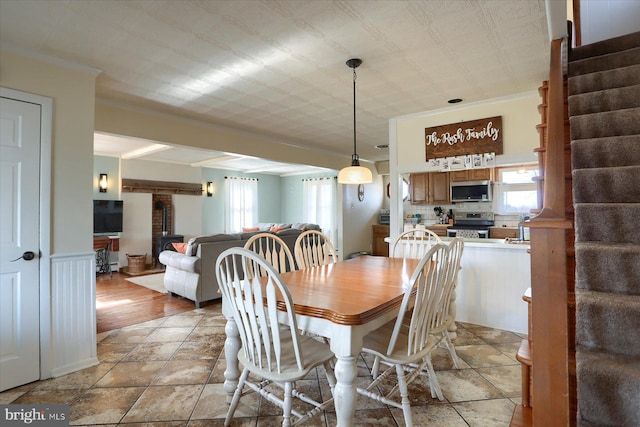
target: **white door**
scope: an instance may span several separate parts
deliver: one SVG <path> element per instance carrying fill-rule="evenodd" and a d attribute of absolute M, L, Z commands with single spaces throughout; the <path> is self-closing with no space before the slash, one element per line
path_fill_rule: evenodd
<path fill-rule="evenodd" d="M 1 97 L 0 107 L 0 387 L 1 391 L 40 379 L 39 280 L 39 222 L 40 143 L 40 125 L 41 105 Z"/>

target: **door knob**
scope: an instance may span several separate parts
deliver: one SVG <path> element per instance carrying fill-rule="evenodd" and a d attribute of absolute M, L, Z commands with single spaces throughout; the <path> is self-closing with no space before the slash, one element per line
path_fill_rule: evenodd
<path fill-rule="evenodd" d="M 35 253 L 31 251 L 26 251 L 19 257 L 11 261 L 12 262 L 19 261 L 17 260 L 23 259 L 27 261 L 33 260 L 35 257 Z"/>

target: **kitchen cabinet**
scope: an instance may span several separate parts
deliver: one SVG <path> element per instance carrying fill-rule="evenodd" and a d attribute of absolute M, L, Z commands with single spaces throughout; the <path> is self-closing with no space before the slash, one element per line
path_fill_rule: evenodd
<path fill-rule="evenodd" d="M 514 227 L 489 227 L 489 238 L 496 239 L 513 238 L 517 238 L 518 233 L 518 229 Z"/>
<path fill-rule="evenodd" d="M 483 168 L 481 169 L 467 169 L 452 171 L 450 173 L 450 182 L 473 181 L 485 181 L 493 179 L 493 168 Z"/>
<path fill-rule="evenodd" d="M 417 173 L 410 175 L 410 184 L 411 204 L 428 204 L 428 173 Z"/>
<path fill-rule="evenodd" d="M 429 230 L 432 231 L 437 235 L 441 237 L 447 237 L 447 229 L 449 226 L 449 224 L 435 224 L 425 227 Z"/>
<path fill-rule="evenodd" d="M 390 232 L 390 225 L 384 225 L 374 224 L 372 227 L 372 255 L 377 256 L 388 256 L 389 252 L 389 244 L 383 240 L 389 236 Z"/>
<path fill-rule="evenodd" d="M 419 173 L 411 174 L 410 177 L 411 204 L 448 204 L 450 201 L 449 176 L 448 172 L 430 172 L 428 173 Z"/>

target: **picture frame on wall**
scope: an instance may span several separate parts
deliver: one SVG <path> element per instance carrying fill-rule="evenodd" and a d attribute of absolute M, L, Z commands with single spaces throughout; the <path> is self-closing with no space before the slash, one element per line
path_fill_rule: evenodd
<path fill-rule="evenodd" d="M 484 167 L 490 168 L 495 167 L 496 156 L 495 153 L 485 153 L 484 156 Z"/>
<path fill-rule="evenodd" d="M 482 168 L 484 164 L 483 159 L 484 161 L 483 155 L 481 154 L 476 154 L 472 155 L 472 167 L 475 168 Z"/>
<path fill-rule="evenodd" d="M 465 169 L 469 169 L 473 168 L 473 164 L 472 155 L 468 155 L 464 156 L 464 167 Z"/>
<path fill-rule="evenodd" d="M 464 168 L 465 158 L 464 156 L 457 156 L 455 157 L 451 157 L 450 164 L 450 169 L 453 170 L 460 170 Z"/>

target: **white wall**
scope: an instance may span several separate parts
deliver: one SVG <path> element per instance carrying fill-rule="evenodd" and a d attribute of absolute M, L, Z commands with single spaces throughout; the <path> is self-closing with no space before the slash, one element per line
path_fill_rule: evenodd
<path fill-rule="evenodd" d="M 496 99 L 454 108 L 420 113 L 395 119 L 397 124 L 395 147 L 397 151 L 397 165 L 402 172 L 415 172 L 428 170 L 426 159 L 425 134 L 425 128 L 459 122 L 479 119 L 496 116 L 502 116 L 503 134 L 503 154 L 496 157 L 496 164 L 515 164 L 523 162 L 529 163 L 538 161 L 533 151 L 539 144 L 539 136 L 536 127 L 542 120 L 536 107 L 542 102 L 537 90 L 520 95 Z"/>
<path fill-rule="evenodd" d="M 91 267 L 94 261 L 92 234 L 92 169 L 95 89 L 95 70 L 58 61 L 56 65 L 3 49 L 0 52 L 0 86 L 53 99 L 51 147 L 50 160 L 51 172 L 49 188 L 43 187 L 51 194 L 50 227 L 41 231 L 49 234 L 40 241 L 50 241 L 50 248 L 42 248 L 43 255 L 42 264 L 47 263 L 51 269 L 47 279 L 41 278 L 39 301 L 40 307 L 40 379 L 97 364 L 95 334 L 95 275 Z"/>
<path fill-rule="evenodd" d="M 369 184 L 365 184 L 365 195 L 363 201 L 358 201 L 357 190 L 357 185 L 346 185 L 338 184 L 338 190 L 339 200 L 342 200 L 341 208 L 338 215 L 342 218 L 341 224 L 343 229 L 338 232 L 342 237 L 340 241 L 341 245 L 339 249 L 342 257 L 345 258 L 351 253 L 363 251 L 371 251 L 372 247 L 372 225 L 377 223 L 379 211 L 383 206 L 383 178 L 373 170 L 373 182 Z"/>
<path fill-rule="evenodd" d="M 582 0 L 580 1 L 582 46 L 599 41 L 635 32 L 640 31 L 640 1 L 636 0 Z"/>
<path fill-rule="evenodd" d="M 128 265 L 127 254 L 132 255 L 140 255 L 147 254 L 147 263 L 152 255 L 152 219 L 151 215 L 152 203 L 152 194 L 148 193 L 123 193 L 122 195 L 124 216 L 123 214 L 123 231 L 121 234 L 118 256 L 120 268 Z"/>

